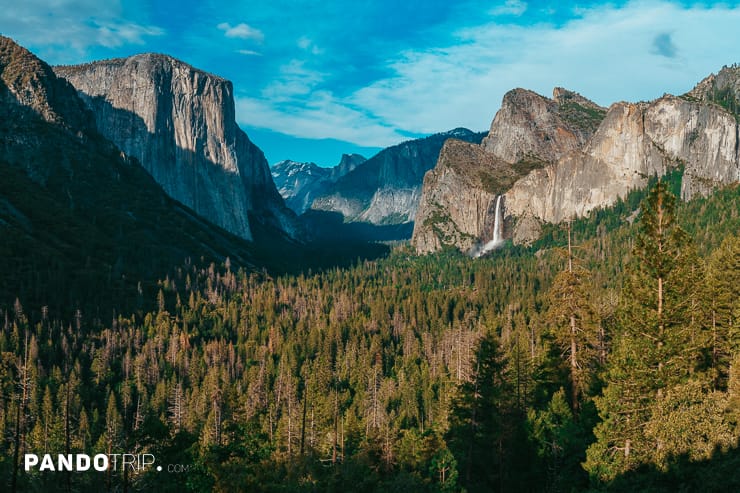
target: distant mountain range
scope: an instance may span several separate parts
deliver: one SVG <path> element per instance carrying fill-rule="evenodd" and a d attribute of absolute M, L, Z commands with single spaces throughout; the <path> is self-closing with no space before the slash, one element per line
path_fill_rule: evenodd
<path fill-rule="evenodd" d="M 284 198 L 286 205 L 299 215 L 310 209 L 314 199 L 330 190 L 337 180 L 356 168 L 356 167 L 367 160 L 363 156 L 356 154 L 344 154 L 338 164 L 332 168 L 325 168 L 311 162 L 298 162 L 287 160 L 276 163 L 271 169 L 272 176 L 279 193 Z"/>
<path fill-rule="evenodd" d="M 281 194 L 296 212 L 303 213 L 310 209 L 341 214 L 345 222 L 366 224 L 373 226 L 390 226 L 408 224 L 413 222 L 419 202 L 424 174 L 436 164 L 440 150 L 447 139 L 454 138 L 473 143 L 480 143 L 486 133 L 477 133 L 461 127 L 453 130 L 432 135 L 428 137 L 408 141 L 385 149 L 364 162 L 356 161 L 352 169 L 345 167 L 340 173 L 336 166 L 327 179 L 327 173 L 317 166 L 305 163 L 281 162 L 273 166 L 273 174 Z M 291 172 L 292 181 L 285 178 Z M 286 187 L 287 183 L 300 185 Z M 407 227 L 395 231 L 407 231 Z M 305 192 L 296 192 L 297 188 Z"/>

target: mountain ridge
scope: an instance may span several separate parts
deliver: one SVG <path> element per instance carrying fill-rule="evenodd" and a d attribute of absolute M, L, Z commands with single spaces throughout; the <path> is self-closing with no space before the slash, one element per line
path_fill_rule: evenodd
<path fill-rule="evenodd" d="M 55 300 L 64 304 L 63 308 L 95 306 L 100 296 L 98 288 L 105 283 L 120 295 L 122 305 L 132 309 L 131 293 L 142 288 L 130 284 L 141 278 L 145 290 L 152 288 L 147 284 L 188 259 L 221 262 L 230 257 L 232 265 L 253 268 L 256 256 L 247 242 L 199 217 L 190 209 L 168 196 L 135 159 L 125 154 L 96 130 L 94 118 L 71 85 L 65 80 L 56 76 L 47 64 L 9 38 L 0 36 L 0 175 L 0 268 L 6 273 L 0 291 L 3 300 L 24 292 L 24 286 L 36 286 L 29 298 L 43 305 Z M 85 296 L 81 299 L 68 299 L 72 292 Z M 36 273 L 31 282 L 25 273 L 30 271 Z"/>
<path fill-rule="evenodd" d="M 322 167 L 312 162 L 300 162 L 289 160 L 284 160 L 274 164 L 271 168 L 271 173 L 278 191 L 285 201 L 287 206 L 300 215 L 310 208 L 314 198 L 325 192 L 340 178 L 353 170 L 367 160 L 359 154 L 343 154 L 338 164 L 330 168 Z"/>
<path fill-rule="evenodd" d="M 446 132 L 442 132 L 418 139 L 411 139 L 384 149 L 336 181 L 331 190 L 314 200 L 312 208 L 317 210 L 341 213 L 347 222 L 361 222 L 377 225 L 391 225 L 411 223 L 414 219 L 419 202 L 424 173 L 435 165 L 444 142 L 450 137 L 478 142 L 485 136 L 485 132 L 475 132 L 461 127 Z"/>

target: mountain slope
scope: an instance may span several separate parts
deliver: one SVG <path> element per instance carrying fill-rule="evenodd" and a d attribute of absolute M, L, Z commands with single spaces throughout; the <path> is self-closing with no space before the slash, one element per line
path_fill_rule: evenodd
<path fill-rule="evenodd" d="M 338 180 L 328 193 L 314 200 L 313 209 L 342 213 L 346 221 L 369 223 L 377 225 L 402 224 L 413 221 L 418 207 L 424 174 L 435 165 L 444 142 L 450 138 L 479 143 L 485 134 L 459 128 L 451 131 L 437 134 L 421 139 L 411 140 L 383 150 Z"/>
<path fill-rule="evenodd" d="M 93 117 L 70 84 L 55 75 L 49 66 L 8 38 L 0 37 L 0 255 L 0 269 L 4 273 L 0 296 L 0 303 L 12 302 L 13 297 L 23 295 L 41 305 L 56 301 L 68 309 L 96 304 L 100 299 L 102 285 L 110 292 L 130 293 L 133 279 L 152 280 L 187 260 L 222 261 L 229 256 L 235 265 L 252 266 L 254 258 L 249 245 L 235 236 L 201 219 L 186 207 L 169 197 L 144 169 L 96 131 Z M 121 294 L 123 306 L 133 301 Z"/>
<path fill-rule="evenodd" d="M 294 237 L 298 234 L 294 216 L 285 206 L 274 185 L 263 153 L 236 124 L 232 82 L 196 69 L 185 63 L 165 55 L 143 54 L 122 59 L 107 60 L 83 65 L 55 67 L 56 73 L 65 78 L 77 89 L 85 102 L 95 115 L 98 129 L 128 155 L 137 159 L 170 196 L 190 207 L 207 219 L 246 239 L 254 239 L 251 222 L 259 221 L 275 229 L 283 230 Z"/>

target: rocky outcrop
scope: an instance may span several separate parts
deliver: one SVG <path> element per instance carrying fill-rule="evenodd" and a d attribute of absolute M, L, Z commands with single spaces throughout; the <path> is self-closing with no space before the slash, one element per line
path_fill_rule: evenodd
<path fill-rule="evenodd" d="M 338 164 L 332 168 L 330 168 L 330 179 L 334 181 L 338 180 L 352 171 L 367 160 L 364 156 L 352 153 L 354 154 L 343 154 Z"/>
<path fill-rule="evenodd" d="M 518 243 L 530 243 L 539 232 L 539 222 L 557 223 L 568 218 L 584 216 L 594 209 L 611 205 L 633 189 L 644 187 L 650 176 L 661 175 L 678 166 L 685 168 L 681 194 L 686 201 L 697 195 L 706 195 L 716 188 L 740 180 L 738 115 L 732 111 L 739 78 L 737 69 L 727 70 L 700 83 L 695 90 L 683 97 L 666 96 L 649 103 L 615 103 L 602 119 L 600 108 L 574 93 L 556 88 L 552 101 L 522 89 L 508 93 L 492 125 L 490 134 L 480 147 L 484 152 L 477 166 L 456 164 L 455 159 L 441 160 L 425 181 L 421 203 L 435 203 L 433 208 L 419 212 L 412 242 L 419 253 L 427 253 L 449 244 L 466 251 L 472 244 L 490 241 L 490 232 L 483 226 L 491 223 L 492 218 L 470 220 L 471 212 L 463 210 L 468 207 L 490 212 L 494 197 L 488 196 L 488 207 L 465 203 L 464 192 L 477 197 L 486 189 L 480 184 L 467 191 L 461 187 L 441 198 L 437 189 L 446 187 L 436 177 L 443 175 L 440 169 L 454 168 L 475 170 L 463 172 L 480 174 L 494 158 L 505 161 L 519 177 L 492 178 L 503 199 L 507 227 L 504 233 Z M 434 229 L 425 226 L 431 213 L 451 223 L 443 227 L 438 220 Z M 466 232 L 471 238 L 460 239 L 447 233 L 451 228 Z M 567 114 L 575 108 L 579 115 Z M 534 165 L 524 166 L 529 158 Z"/>
<path fill-rule="evenodd" d="M 122 59 L 115 59 L 77 66 L 55 67 L 56 73 L 72 83 L 94 114 L 98 129 L 128 155 L 137 159 L 170 196 L 190 207 L 205 218 L 246 239 L 254 239 L 250 221 L 257 220 L 286 231 L 291 235 L 296 234 L 295 219 L 284 205 L 275 188 L 263 153 L 236 124 L 232 85 L 229 81 L 196 69 L 166 55 L 144 54 Z"/>
<path fill-rule="evenodd" d="M 535 171 L 519 181 L 506 194 L 507 213 L 516 216 L 531 215 L 543 221 L 556 223 L 573 216 L 582 217 L 595 208 L 612 205 L 620 197 L 624 197 L 630 190 L 645 187 L 649 176 L 661 175 L 678 166 L 684 166 L 681 196 L 686 201 L 697 195 L 706 195 L 716 188 L 740 179 L 737 155 L 737 124 L 734 116 L 717 107 L 670 96 L 666 96 L 649 104 L 618 103 L 612 106 L 604 122 L 584 151 L 567 156 L 557 163 Z"/>
<path fill-rule="evenodd" d="M 364 222 L 376 225 L 404 224 L 413 221 L 418 209 L 424 174 L 434 167 L 440 154 L 440 150 L 447 139 L 453 138 L 470 142 L 479 143 L 485 134 L 477 133 L 461 128 L 437 134 L 421 139 L 411 140 L 383 150 L 339 179 L 323 194 L 313 201 L 312 209 L 341 213 L 347 222 Z"/>
<path fill-rule="evenodd" d="M 500 184 L 513 182 L 517 175 L 508 163 L 495 157 L 480 146 L 450 138 L 441 150 L 437 166 L 426 174 L 423 184 L 423 190 L 411 240 L 418 253 L 429 253 L 440 249 L 446 245 L 454 245 L 464 251 L 468 251 L 474 247 L 482 236 L 493 237 L 495 198 L 505 190 Z"/>
<path fill-rule="evenodd" d="M 296 213 L 301 214 L 311 207 L 314 199 L 327 191 L 337 180 L 351 171 L 366 160 L 363 156 L 356 154 L 343 154 L 339 164 L 332 168 L 321 167 L 314 163 L 308 163 L 286 160 L 279 162 L 272 166 L 271 173 L 278 191 L 285 201 L 286 205 Z"/>
<path fill-rule="evenodd" d="M 494 119 L 487 137 L 483 140 L 482 145 L 486 151 L 503 160 L 512 164 L 524 160 L 547 162 L 555 162 L 566 155 L 584 146 L 599 125 L 605 114 L 606 110 L 576 93 L 560 88 L 554 88 L 552 100 L 525 89 L 514 89 L 504 96 L 501 107 Z"/>
<path fill-rule="evenodd" d="M 0 36 L 0 66 L 2 82 L 11 97 L 5 98 L 4 104 L 19 105 L 34 110 L 47 122 L 57 124 L 77 132 L 87 132 L 94 131 L 95 125 L 92 115 L 76 95 L 74 88 L 63 79 L 59 79 L 48 65 L 9 38 Z"/>

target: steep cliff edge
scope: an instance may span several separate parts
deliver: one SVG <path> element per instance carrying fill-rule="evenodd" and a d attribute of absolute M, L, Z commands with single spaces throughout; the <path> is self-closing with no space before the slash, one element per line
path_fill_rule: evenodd
<path fill-rule="evenodd" d="M 517 180 L 562 158 L 580 150 L 590 139 L 604 117 L 606 110 L 576 93 L 560 88 L 554 88 L 552 100 L 525 89 L 514 89 L 504 96 L 501 108 L 494 118 L 488 134 L 479 145 L 456 143 L 443 147 L 437 166 L 425 176 L 420 205 L 416 218 L 412 243 L 419 253 L 429 253 L 449 244 L 465 251 L 492 240 L 496 198 L 511 188 Z M 505 199 L 501 210 L 509 210 Z M 504 228 L 510 236 L 510 228 L 508 223 Z"/>
<path fill-rule="evenodd" d="M 263 153 L 236 124 L 232 85 L 229 81 L 196 69 L 166 55 L 144 54 L 127 58 L 102 61 L 83 65 L 54 67 L 55 72 L 73 85 L 94 114 L 98 129 L 128 155 L 137 159 L 170 196 L 190 207 L 205 218 L 246 239 L 254 239 L 250 222 L 256 220 L 285 231 L 292 237 L 297 233 L 294 215 L 286 208 L 274 185 Z"/>
<path fill-rule="evenodd" d="M 120 294 L 120 306 L 127 306 L 126 296 L 144 291 L 146 296 L 155 296 L 149 290 L 154 282 L 188 259 L 221 262 L 228 257 L 234 266 L 252 267 L 256 262 L 252 245 L 199 217 L 191 210 L 169 197 L 148 173 L 96 130 L 94 118 L 69 82 L 57 77 L 48 65 L 10 39 L 0 36 L 0 270 L 4 274 L 0 287 L 0 303 L 11 301 L 24 292 L 29 296 L 23 301 L 40 306 L 63 299 L 60 310 L 94 306 L 106 290 Z"/>
<path fill-rule="evenodd" d="M 649 104 L 617 103 L 611 107 L 606 119 L 584 151 L 571 155 L 548 167 L 535 171 L 515 184 L 505 195 L 507 214 L 519 217 L 528 214 L 543 221 L 556 223 L 573 216 L 581 217 L 598 207 L 609 206 L 633 189 L 645 187 L 649 176 L 665 174 L 669 169 L 682 165 L 684 169 L 681 194 L 685 201 L 697 195 L 706 195 L 719 186 L 740 180 L 737 155 L 737 124 L 734 116 L 718 107 L 669 96 L 665 96 Z"/>
<path fill-rule="evenodd" d="M 526 89 L 515 89 L 505 94 L 501 107 L 495 116 L 487 137 L 482 142 L 483 149 L 502 160 L 512 164 L 524 160 L 546 162 L 554 162 L 568 154 L 581 148 L 585 145 L 596 130 L 606 114 L 606 110 L 578 94 L 562 88 L 554 88 L 552 100 Z"/>
<path fill-rule="evenodd" d="M 518 243 L 526 243 L 538 237 L 540 222 L 556 223 L 571 217 L 580 217 L 599 207 L 609 206 L 633 189 L 646 186 L 649 176 L 662 175 L 672 168 L 682 166 L 684 170 L 681 195 L 685 201 L 697 195 L 706 195 L 717 188 L 740 180 L 737 100 L 740 72 L 734 66 L 704 80 L 691 92 L 681 97 L 667 95 L 650 103 L 614 103 L 604 116 L 602 109 L 580 96 L 557 88 L 552 101 L 522 89 L 508 93 L 492 124 L 491 131 L 481 147 L 485 153 L 476 166 L 467 165 L 479 175 L 493 156 L 510 164 L 521 176 L 512 183 L 509 177 L 494 185 L 503 195 L 503 214 L 506 218 L 505 234 Z M 490 240 L 491 231 L 480 225 L 491 225 L 493 218 L 469 222 L 465 195 L 478 195 L 486 189 L 480 185 L 465 189 L 461 187 L 441 198 L 436 189 L 444 186 L 434 177 L 441 176 L 437 169 L 454 167 L 455 163 L 441 161 L 426 181 L 421 203 L 430 203 L 429 197 L 434 197 L 435 213 L 471 237 L 464 241 L 436 232 L 449 230 L 451 226 L 433 229 L 422 227 L 428 222 L 429 209 L 419 212 L 412 242 L 419 254 L 433 251 L 450 244 L 462 250 Z M 488 206 L 475 206 L 491 214 L 495 195 L 488 197 Z M 528 158 L 534 162 L 528 171 L 521 166 Z M 579 116 L 567 114 L 575 108 Z"/>

